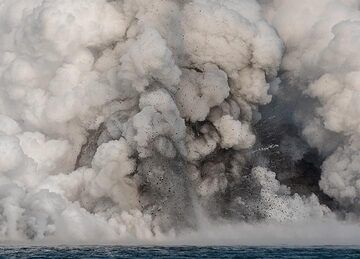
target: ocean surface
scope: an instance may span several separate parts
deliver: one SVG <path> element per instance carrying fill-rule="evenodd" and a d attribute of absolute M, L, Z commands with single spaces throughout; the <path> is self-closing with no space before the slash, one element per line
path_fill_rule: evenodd
<path fill-rule="evenodd" d="M 11 247 L 0 247 L 0 258 L 360 258 L 360 247 L 327 246 L 323 247 L 204 247 L 187 246 L 169 247 L 143 247 L 103 246 L 86 246 L 70 247 L 66 246 L 48 247 L 35 246 L 33 247 Z"/>

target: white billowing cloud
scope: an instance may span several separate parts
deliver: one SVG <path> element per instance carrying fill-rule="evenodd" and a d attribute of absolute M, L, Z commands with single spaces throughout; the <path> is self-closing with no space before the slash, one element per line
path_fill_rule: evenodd
<path fill-rule="evenodd" d="M 350 135 L 354 133 L 360 133 L 360 123 L 358 119 L 359 109 L 356 105 L 354 106 L 351 104 L 357 102 L 358 94 L 360 87 L 358 83 L 360 79 L 360 71 L 356 71 L 341 75 L 333 74 L 325 74 L 316 81 L 310 85 L 308 91 L 311 96 L 318 98 L 321 104 L 321 108 L 318 108 L 317 113 L 323 118 L 326 129 L 339 133 L 345 133 L 346 135 Z"/>
<path fill-rule="evenodd" d="M 5 173 L 15 169 L 21 164 L 24 156 L 24 154 L 20 146 L 19 141 L 16 137 L 6 136 L 0 136 L 0 158 L 1 156 L 0 165 L 0 172 Z"/>
<path fill-rule="evenodd" d="M 167 91 L 160 89 L 155 91 L 145 93 L 141 95 L 139 105 L 141 111 L 134 116 L 129 122 L 129 127 L 125 133 L 128 141 L 131 145 L 135 145 L 136 150 L 139 152 L 140 157 L 146 157 L 151 156 L 152 152 L 150 144 L 157 138 L 163 136 L 168 138 L 173 141 L 174 144 L 181 142 L 185 134 L 185 124 L 183 119 L 182 119 L 173 99 Z M 173 145 L 170 142 L 169 145 Z"/>
<path fill-rule="evenodd" d="M 71 55 L 79 48 L 93 46 L 97 46 L 101 44 L 106 44 L 119 37 L 124 36 L 127 25 L 122 14 L 116 11 L 114 7 L 107 3 L 105 0 L 89 2 L 82 0 L 74 1 L 67 0 L 65 1 L 31 1 L 30 8 L 23 8 L 21 1 L 19 9 L 16 15 L 21 15 L 21 9 L 25 11 L 26 17 L 16 17 L 18 24 L 13 24 L 11 27 L 22 41 L 16 41 L 15 46 L 21 48 L 29 53 L 34 52 L 39 55 L 44 51 L 53 51 L 65 56 Z M 11 4 L 5 3 L 5 8 Z"/>
<path fill-rule="evenodd" d="M 156 30 L 150 29 L 146 29 L 133 44 L 129 48 L 127 52 L 120 60 L 122 64 L 119 73 L 119 77 L 123 84 L 127 84 L 128 83 L 139 92 L 143 92 L 153 79 L 158 81 L 168 88 L 170 88 L 179 83 L 179 78 L 181 73 L 179 69 L 175 64 L 171 51 L 167 47 L 165 41 Z"/>
<path fill-rule="evenodd" d="M 359 87 L 360 55 L 356 50 L 360 39 L 360 24 L 359 1 L 351 1 L 326 0 L 318 1 L 283 1 L 279 0 L 267 5 L 266 4 L 268 20 L 274 25 L 285 44 L 287 51 L 282 64 L 289 82 L 289 87 L 297 88 L 305 96 L 311 96 L 314 100 L 314 107 L 310 114 L 307 105 L 295 100 L 298 107 L 297 118 L 303 126 L 303 134 L 311 146 L 315 147 L 327 157 L 323 165 L 323 170 L 320 185 L 324 192 L 334 198 L 345 206 L 358 206 L 359 194 L 356 180 L 360 174 L 360 169 L 347 169 L 350 164 L 357 164 L 357 153 L 360 147 L 356 140 L 360 135 L 357 103 L 359 102 Z M 306 13 L 306 20 L 298 18 Z"/>
<path fill-rule="evenodd" d="M 282 44 L 273 28 L 268 25 L 261 16 L 261 8 L 255 1 L 209 1 L 199 0 L 191 2 L 185 6 L 183 23 L 184 29 L 184 45 L 185 53 L 190 56 L 191 62 L 202 68 L 206 63 L 214 63 L 227 73 L 230 81 L 230 90 L 236 100 L 240 103 L 244 100 L 257 104 L 264 104 L 269 102 L 272 98 L 266 93 L 269 87 L 265 81 L 265 74 L 270 78 L 275 76 L 281 60 L 282 52 Z"/>
<path fill-rule="evenodd" d="M 120 141 L 120 152 L 115 148 L 101 148 L 97 154 L 104 152 L 117 161 L 106 166 L 94 162 L 95 169 L 84 169 L 72 172 L 81 146 L 86 140 L 86 129 L 98 127 L 107 111 L 102 112 L 102 107 L 118 97 L 118 86 L 109 80 L 108 69 L 99 70 L 94 66 L 97 56 L 107 49 L 111 52 L 111 44 L 122 40 L 128 26 L 128 21 L 115 5 L 102 0 L 96 1 L 4 1 L 0 7 L 1 18 L 0 23 L 1 42 L 0 47 L 0 113 L 1 163 L 2 183 L 0 188 L 3 192 L 1 206 L 6 212 L 1 217 L 1 238 L 20 239 L 32 238 L 39 239 L 55 236 L 63 239 L 74 234 L 68 216 L 79 217 L 79 224 L 84 224 L 78 239 L 87 239 L 87 230 L 99 228 L 107 237 L 111 228 L 105 216 L 95 215 L 89 211 L 98 205 L 96 199 L 105 199 L 126 206 L 134 200 L 136 187 L 123 175 L 120 179 L 117 175 L 118 168 L 122 168 L 125 175 L 132 173 L 135 165 L 122 150 L 126 150 L 126 144 Z M 123 160 L 113 157 L 120 153 L 125 156 Z M 104 207 L 117 207 L 112 204 Z M 107 186 L 110 181 L 113 187 Z M 129 222 L 131 216 L 126 216 Z M 126 187 L 128 191 L 122 189 Z"/>
<path fill-rule="evenodd" d="M 196 63 L 205 64 L 209 62 L 213 62 L 217 64 L 229 74 L 235 73 L 251 64 L 258 68 L 262 68 L 270 74 L 275 71 L 281 57 L 281 50 L 282 46 L 273 29 L 267 25 L 261 16 L 261 10 L 259 5 L 252 1 L 210 1 L 198 0 L 192 2 L 185 6 L 183 23 L 185 32 L 184 39 L 185 49 Z M 257 53 L 257 47 L 261 48 L 259 56 L 252 54 Z"/>
<path fill-rule="evenodd" d="M 199 121 L 204 121 L 209 113 L 211 108 L 221 104 L 229 95 L 229 88 L 226 74 L 215 65 L 207 64 L 205 67 L 204 73 L 200 73 L 192 70 L 187 70 L 183 71 L 183 79 L 180 83 L 179 88 L 176 94 L 176 101 L 183 116 L 194 122 Z"/>
<path fill-rule="evenodd" d="M 112 201 L 118 203 L 121 208 L 134 208 L 137 202 L 134 183 L 133 185 L 130 180 L 127 180 L 127 176 L 134 172 L 136 164 L 134 160 L 128 157 L 131 155 L 128 147 L 124 139 L 120 139 L 119 141 L 110 141 L 99 146 L 93 159 L 92 164 L 92 168 L 94 168 L 97 174 L 90 184 L 90 192 L 93 197 L 110 197 Z"/>
<path fill-rule="evenodd" d="M 252 146 L 255 142 L 256 137 L 251 131 L 249 125 L 233 119 L 229 114 L 225 116 L 221 117 L 221 119 L 215 122 L 215 126 L 219 132 L 221 137 L 221 146 L 225 148 L 248 148 Z"/>
<path fill-rule="evenodd" d="M 359 167 L 360 159 L 358 150 L 360 145 L 358 137 L 354 136 L 349 139 L 347 143 L 343 146 L 338 147 L 333 154 L 328 157 L 322 166 L 323 172 L 320 183 L 320 187 L 329 195 L 339 201 L 345 207 L 358 210 L 359 208 L 360 184 L 360 176 Z"/>
<path fill-rule="evenodd" d="M 231 89 L 235 99 L 244 99 L 252 103 L 265 104 L 269 103 L 271 100 L 271 95 L 267 94 L 270 87 L 265 78 L 265 73 L 260 69 L 256 69 L 247 67 L 240 71 L 234 78 L 235 81 L 238 86 L 237 88 Z"/>
<path fill-rule="evenodd" d="M 310 74 L 301 85 L 307 94 L 319 101 L 319 108 L 312 115 L 313 122 L 307 129 L 307 135 L 323 130 L 321 139 L 314 137 L 312 146 L 324 146 L 332 131 L 346 137 L 358 134 L 356 111 L 348 108 L 349 102 L 356 102 L 357 56 L 355 49 L 357 22 L 346 22 L 331 31 L 328 27 L 347 17 L 357 18 L 354 2 L 336 5 L 336 1 L 312 4 L 314 15 L 320 15 L 327 11 L 338 10 L 332 21 L 324 21 L 315 27 L 316 16 L 306 21 L 306 28 L 315 29 L 312 34 L 296 23 L 297 34 L 287 28 L 298 21 L 289 15 L 282 19 L 278 10 L 295 10 L 299 3 L 293 6 L 273 0 L 266 8 L 251 0 L 196 0 L 190 1 L 168 0 L 129 0 L 119 1 L 93 0 L 24 0 L 14 1 L 4 0 L 0 5 L 0 239 L 15 241 L 37 240 L 49 242 L 97 242 L 100 235 L 103 242 L 112 242 L 130 238 L 148 240 L 179 232 L 184 226 L 194 228 L 198 222 L 198 206 L 213 218 L 230 218 L 244 212 L 233 205 L 240 196 L 249 175 L 261 185 L 261 196 L 264 219 L 287 221 L 326 216 L 328 210 L 313 196 L 308 198 L 293 194 L 276 180 L 274 173 L 264 168 L 249 169 L 248 152 L 258 141 L 253 124 L 258 118 L 258 106 L 271 102 L 270 84 L 280 81 L 277 77 L 284 49 L 282 37 L 287 47 L 283 68 L 299 76 Z M 325 162 L 321 188 L 337 200 L 344 196 L 350 205 L 356 201 L 356 194 L 345 196 L 337 191 L 354 187 L 357 171 L 344 167 L 339 175 L 344 182 L 343 187 L 328 181 L 334 173 L 327 168 L 327 163 L 336 163 L 350 152 L 339 149 Z M 265 10 L 275 29 L 262 17 Z M 331 152 L 339 145 L 336 141 L 326 151 Z M 311 40 L 301 42 L 299 51 L 296 42 L 307 37 Z M 318 32 L 321 37 L 317 43 L 311 41 Z M 331 81 L 332 89 L 328 89 L 327 79 Z M 315 48 L 303 57 L 306 49 Z M 340 55 L 342 49 L 347 49 L 346 55 Z M 257 214 L 249 208 L 248 215 Z M 347 181 L 348 172 L 354 176 Z M 341 42 L 344 37 L 350 45 Z M 304 67 L 298 57 L 304 58 Z M 328 61 L 340 56 L 335 62 Z M 358 147 L 354 141 L 353 150 Z"/>
<path fill-rule="evenodd" d="M 63 168 L 67 165 L 63 162 L 66 161 L 66 157 L 71 148 L 67 140 L 59 140 L 51 139 L 47 140 L 45 136 L 38 132 L 26 132 L 18 136 L 20 143 L 22 149 L 25 154 L 36 163 L 38 172 L 43 172 L 48 173 L 52 172 L 57 169 L 63 167 Z"/>
<path fill-rule="evenodd" d="M 9 117 L 4 115 L 0 115 L 0 126 L 1 130 L 0 134 L 9 135 L 13 135 L 21 132 L 21 129 L 18 123 L 14 120 Z"/>

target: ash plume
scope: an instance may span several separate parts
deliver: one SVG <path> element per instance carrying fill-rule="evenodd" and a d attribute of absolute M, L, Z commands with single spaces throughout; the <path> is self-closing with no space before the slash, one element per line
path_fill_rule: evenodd
<path fill-rule="evenodd" d="M 355 0 L 284 1 L 226 0 L 93 0 L 1 0 L 0 5 L 0 240 L 19 242 L 27 241 L 58 242 L 69 240 L 76 242 L 116 242 L 122 240 L 158 240 L 199 231 L 209 222 L 213 224 L 302 224 L 310 220 L 358 220 L 360 205 L 360 123 L 357 111 L 360 59 L 357 47 L 360 42 L 360 2 Z M 307 19 L 300 18 L 306 13 Z"/>

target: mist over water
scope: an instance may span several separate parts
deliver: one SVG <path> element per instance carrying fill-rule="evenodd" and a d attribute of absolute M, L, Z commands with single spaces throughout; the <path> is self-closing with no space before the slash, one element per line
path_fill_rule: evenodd
<path fill-rule="evenodd" d="M 268 0 L 194 0 L 190 1 L 164 0 L 1 0 L 0 5 L 0 241 L 5 244 L 180 244 L 203 245 L 219 244 L 274 245 L 284 244 L 295 245 L 360 244 L 360 125 L 358 104 L 360 100 L 360 1 L 356 0 Z"/>

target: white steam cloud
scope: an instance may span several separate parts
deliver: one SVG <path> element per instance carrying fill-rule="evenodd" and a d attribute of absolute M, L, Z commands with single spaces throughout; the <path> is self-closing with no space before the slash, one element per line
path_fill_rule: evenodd
<path fill-rule="evenodd" d="M 359 137 L 360 133 L 358 110 L 360 79 L 360 55 L 356 48 L 360 42 L 360 1 L 336 1 L 332 0 L 322 1 L 275 1 L 268 10 L 269 19 L 276 29 L 288 48 L 283 60 L 282 67 L 292 81 L 288 88 L 297 88 L 304 95 L 312 98 L 312 103 L 304 104 L 300 103 L 297 108 L 297 118 L 302 128 L 302 134 L 311 146 L 316 148 L 326 156 L 322 169 L 320 185 L 324 192 L 338 201 L 349 210 L 358 210 L 360 203 L 360 158 L 358 154 L 360 147 Z M 298 16 L 307 13 L 305 21 Z"/>
<path fill-rule="evenodd" d="M 95 242 L 102 243 L 134 240 L 148 242 L 173 237 L 183 243 L 216 230 L 212 225 L 224 223 L 223 231 L 234 223 L 240 236 L 252 229 L 257 234 L 261 225 L 269 231 L 277 227 L 288 237 L 291 227 L 286 230 L 284 226 L 311 226 L 315 222 L 331 222 L 348 232 L 336 219 L 358 222 L 360 214 L 360 122 L 357 104 L 360 100 L 360 55 L 357 49 L 360 43 L 360 2 L 335 0 L 304 1 L 280 0 L 266 1 L 240 0 L 0 0 L 0 241 L 5 242 Z M 262 108 L 271 106 L 274 99 L 295 109 L 290 119 L 301 134 L 286 137 L 278 144 L 265 145 Z M 309 150 L 315 150 L 322 159 L 319 166 L 321 180 L 314 187 L 307 184 L 306 177 L 297 180 L 303 191 L 297 191 L 292 172 L 271 167 L 273 149 L 294 164 L 303 159 Z M 350 231 L 348 242 L 360 242 L 360 237 Z M 249 242 L 267 243 L 254 234 Z M 307 169 L 297 165 L 296 170 L 304 173 Z"/>

